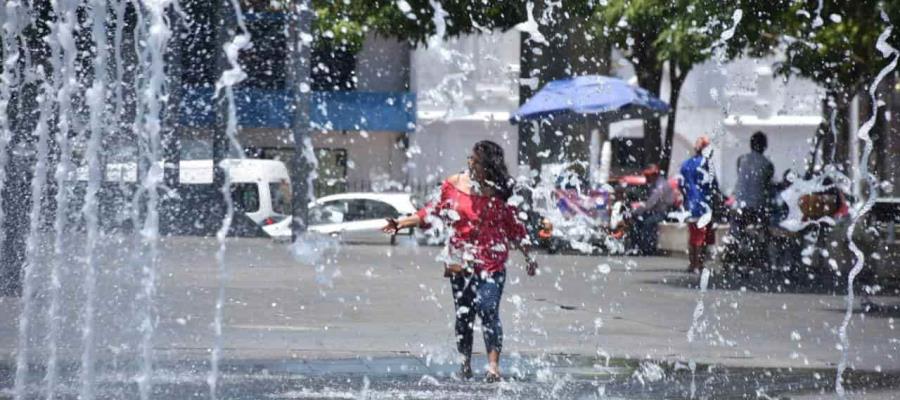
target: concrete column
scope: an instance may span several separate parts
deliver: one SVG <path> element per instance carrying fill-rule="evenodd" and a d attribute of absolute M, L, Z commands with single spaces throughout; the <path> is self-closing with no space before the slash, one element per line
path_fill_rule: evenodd
<path fill-rule="evenodd" d="M 288 76 L 287 86 L 293 94 L 293 117 L 291 127 L 294 143 L 294 155 L 291 163 L 290 172 L 292 187 L 292 236 L 294 240 L 300 235 L 306 232 L 308 224 L 308 204 L 311 189 L 308 180 L 309 175 L 313 172 L 315 160 L 308 159 L 315 154 L 305 154 L 306 150 L 305 144 L 310 138 L 311 134 L 309 108 L 311 91 L 310 72 L 311 43 L 304 42 L 304 36 L 311 35 L 313 12 L 310 0 L 294 0 L 289 27 L 288 43 L 291 61 Z"/>

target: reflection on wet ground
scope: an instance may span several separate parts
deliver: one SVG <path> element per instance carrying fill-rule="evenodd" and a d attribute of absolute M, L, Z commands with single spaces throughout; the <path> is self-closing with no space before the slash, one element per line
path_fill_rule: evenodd
<path fill-rule="evenodd" d="M 500 383 L 485 383 L 477 377 L 469 381 L 462 381 L 455 375 L 456 365 L 431 362 L 427 359 L 407 356 L 368 358 L 261 361 L 241 361 L 224 364 L 219 383 L 219 399 L 472 399 L 489 398 L 512 399 L 634 399 L 641 398 L 692 399 L 787 398 L 800 395 L 825 394 L 833 391 L 834 371 L 825 369 L 777 369 L 724 367 L 676 362 L 668 363 L 562 355 L 539 357 L 510 357 L 503 367 L 507 377 Z M 153 397 L 169 399 L 210 398 L 206 381 L 208 364 L 179 362 L 160 366 L 154 377 Z M 889 393 L 900 389 L 900 375 L 853 371 L 846 375 L 846 386 L 857 395 Z M 99 374 L 98 399 L 134 398 L 137 388 L 134 377 L 120 371 L 116 374 Z M 61 398 L 77 399 L 77 368 L 73 367 L 63 376 Z M 32 371 L 31 392 L 35 398 L 41 397 L 42 371 Z M 0 371 L 0 386 L 9 388 L 12 383 L 13 367 L 5 364 Z M 0 398 L 11 397 L 8 390 L 0 394 Z"/>

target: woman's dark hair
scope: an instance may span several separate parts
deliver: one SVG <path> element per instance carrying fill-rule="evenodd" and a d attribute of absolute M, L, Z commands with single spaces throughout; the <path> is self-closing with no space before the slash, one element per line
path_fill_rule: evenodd
<path fill-rule="evenodd" d="M 502 147 L 493 141 L 484 140 L 476 143 L 473 149 L 473 153 L 477 155 L 480 164 L 484 171 L 484 177 L 485 183 L 491 186 L 495 189 L 495 195 L 505 201 L 512 195 L 514 182 L 508 171 L 505 161 L 504 154 Z"/>

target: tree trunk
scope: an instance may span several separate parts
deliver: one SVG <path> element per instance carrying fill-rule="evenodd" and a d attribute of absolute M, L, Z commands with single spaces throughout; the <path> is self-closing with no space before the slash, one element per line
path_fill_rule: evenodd
<path fill-rule="evenodd" d="M 671 64 L 669 72 L 671 89 L 669 102 L 671 109 L 667 117 L 667 125 L 665 135 L 665 139 L 662 148 L 659 165 L 661 172 L 668 175 L 669 169 L 671 163 L 673 142 L 675 130 L 678 102 L 681 88 L 689 71 L 688 69 L 682 70 L 679 74 Z"/>
<path fill-rule="evenodd" d="M 523 105 L 538 89 L 537 85 L 531 85 L 531 83 L 539 80 L 538 76 L 532 76 L 532 70 L 537 64 L 538 55 L 533 52 L 532 43 L 528 40 L 529 36 L 524 32 L 519 34 L 520 38 L 520 82 L 522 82 L 519 87 L 519 106 Z M 533 171 L 539 167 L 539 161 L 537 158 L 538 147 L 539 143 L 535 143 L 532 139 L 536 133 L 536 129 L 530 121 L 522 121 L 517 124 L 518 130 L 518 161 L 519 165 L 526 166 Z"/>
<path fill-rule="evenodd" d="M 589 40 L 582 34 L 587 28 L 590 20 L 576 15 L 555 10 L 555 17 L 552 23 L 540 27 L 549 42 L 549 46 L 533 42 L 528 34 L 522 33 L 520 37 L 520 90 L 519 97 L 520 105 L 528 101 L 532 95 L 550 81 L 579 75 L 592 74 L 605 75 L 609 73 L 609 58 L 610 48 L 606 41 L 595 37 Z M 519 124 L 518 152 L 520 165 L 525 165 L 534 170 L 539 170 L 544 161 L 589 161 L 590 131 L 596 128 L 596 124 L 584 123 L 581 119 L 571 120 L 544 120 L 540 122 L 540 131 L 536 133 L 532 122 L 524 121 Z M 541 15 L 548 6 L 546 1 L 535 1 L 533 15 Z M 549 151 L 547 158 L 538 157 L 537 153 Z M 554 136 L 555 131 L 563 132 L 563 137 Z"/>
<path fill-rule="evenodd" d="M 828 95 L 835 102 L 825 109 L 825 118 L 829 124 L 829 128 L 824 133 L 822 152 L 823 165 L 834 164 L 840 171 L 847 172 L 849 167 L 849 105 L 850 107 L 849 96 L 845 93 L 832 93 Z"/>
<path fill-rule="evenodd" d="M 881 194 L 886 197 L 900 197 L 900 165 L 900 119 L 895 117 L 885 120 L 884 127 L 881 133 L 882 138 L 882 143 L 877 147 L 882 154 L 879 179 L 882 181 L 887 181 L 891 183 L 890 188 Z M 900 109 L 900 93 L 894 90 L 885 90 L 884 95 L 887 102 L 886 109 L 892 111 Z M 893 88 L 897 84 L 898 80 L 896 75 L 892 75 L 889 83 L 885 88 Z"/>
<path fill-rule="evenodd" d="M 657 97 L 659 97 L 662 79 L 662 70 L 654 61 L 655 57 L 643 56 L 638 64 L 634 65 L 639 85 Z M 661 122 L 659 118 L 652 118 L 643 120 L 644 132 L 644 165 L 657 164 L 660 162 L 661 144 Z"/>

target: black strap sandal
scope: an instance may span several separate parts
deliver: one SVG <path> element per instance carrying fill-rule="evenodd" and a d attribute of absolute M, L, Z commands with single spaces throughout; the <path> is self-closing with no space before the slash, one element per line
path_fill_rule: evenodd
<path fill-rule="evenodd" d="M 470 365 L 464 364 L 462 365 L 461 365 L 459 373 L 460 379 L 464 380 L 468 380 L 472 378 L 473 376 L 473 372 Z"/>

